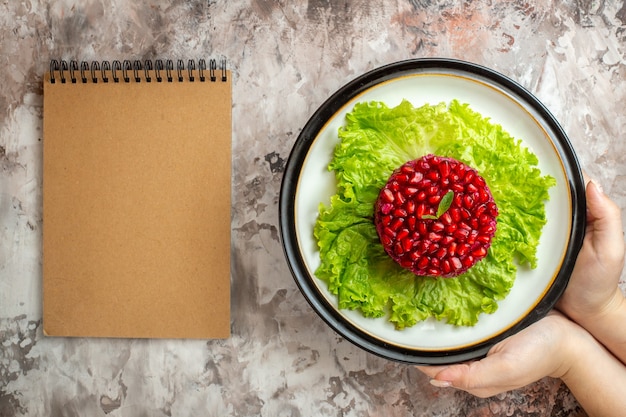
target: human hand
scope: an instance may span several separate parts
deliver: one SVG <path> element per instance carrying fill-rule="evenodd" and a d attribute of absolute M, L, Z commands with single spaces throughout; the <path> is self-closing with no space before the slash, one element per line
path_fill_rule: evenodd
<path fill-rule="evenodd" d="M 618 206 L 605 195 L 593 181 L 588 181 L 586 188 L 587 210 L 587 228 L 582 248 L 579 254 L 567 288 L 556 307 L 582 326 L 587 328 L 588 323 L 596 322 L 604 316 L 619 309 L 624 300 L 622 293 L 618 286 L 618 282 L 624 265 L 624 240 L 620 210 Z"/>
<path fill-rule="evenodd" d="M 463 390 L 480 397 L 488 397 L 525 386 L 547 376 L 559 378 L 568 372 L 573 362 L 578 361 L 576 349 L 584 344 L 578 340 L 591 338 L 586 331 L 557 312 L 551 312 L 549 315 L 493 346 L 483 360 L 445 366 L 418 366 L 418 369 L 430 377 L 433 385 L 440 387 L 452 387 Z"/>

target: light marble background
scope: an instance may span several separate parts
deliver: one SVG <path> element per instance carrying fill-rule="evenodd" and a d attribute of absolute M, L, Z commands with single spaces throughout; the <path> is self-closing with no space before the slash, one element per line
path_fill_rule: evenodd
<path fill-rule="evenodd" d="M 621 135 L 626 129 L 626 47 L 626 4 L 622 1 L 511 1 L 395 0 L 387 1 L 349 0 L 269 1 L 153 1 L 98 0 L 4 1 L 0 3 L 0 416 L 9 416 L 422 416 L 585 416 L 567 389 L 558 381 L 545 379 L 522 389 L 488 399 L 478 399 L 464 393 L 431 387 L 426 378 L 412 367 L 383 360 L 356 348 L 329 329 L 308 306 L 289 273 L 279 241 L 277 205 L 280 182 L 287 157 L 300 130 L 314 110 L 339 87 L 364 72 L 384 64 L 413 57 L 454 57 L 486 65 L 515 79 L 537 95 L 557 117 L 570 136 L 584 167 L 622 207 L 626 207 L 626 143 Z M 88 60 L 117 59 L 193 58 L 226 57 L 233 72 L 232 338 L 219 341 L 68 339 L 41 336 L 41 234 L 42 76 L 52 58 Z"/>

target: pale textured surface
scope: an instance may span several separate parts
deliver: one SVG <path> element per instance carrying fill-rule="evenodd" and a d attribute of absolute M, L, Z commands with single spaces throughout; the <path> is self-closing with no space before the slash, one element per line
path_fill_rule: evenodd
<path fill-rule="evenodd" d="M 218 2 L 183 1 L 129 2 L 123 0 L 43 1 L 4 1 L 0 5 L 0 349 L 0 415 L 179 416 L 582 416 L 582 411 L 562 383 L 546 379 L 520 390 L 483 400 L 457 391 L 434 389 L 417 370 L 369 355 L 334 334 L 310 309 L 291 278 L 278 239 L 277 202 L 283 167 L 296 137 L 311 113 L 336 89 L 363 72 L 396 60 L 428 56 L 455 57 L 486 65 L 514 78 L 536 94 L 563 123 L 586 169 L 622 207 L 626 207 L 626 143 L 621 136 L 626 127 L 626 91 L 625 74 L 626 4 L 621 1 L 534 2 L 497 0 L 485 2 L 398 0 L 378 4 L 365 0 L 312 0 L 298 4 L 261 0 Z M 41 330 L 41 231 L 42 75 L 51 59 L 197 58 L 226 56 L 233 71 L 233 273 L 232 338 L 222 341 L 44 339 Z"/>

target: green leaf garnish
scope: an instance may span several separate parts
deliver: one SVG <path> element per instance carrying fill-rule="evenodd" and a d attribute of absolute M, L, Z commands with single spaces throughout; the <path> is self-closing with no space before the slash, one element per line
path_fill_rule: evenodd
<path fill-rule="evenodd" d="M 442 216 L 450 207 L 453 201 L 454 197 L 454 192 L 450 189 L 442 198 L 439 204 L 436 217 L 438 218 Z"/>

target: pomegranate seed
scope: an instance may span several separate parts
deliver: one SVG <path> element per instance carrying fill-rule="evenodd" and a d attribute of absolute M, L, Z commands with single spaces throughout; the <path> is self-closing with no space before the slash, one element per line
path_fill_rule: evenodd
<path fill-rule="evenodd" d="M 491 237 L 487 235 L 479 235 L 475 240 L 484 245 L 488 245 L 491 241 Z"/>
<path fill-rule="evenodd" d="M 478 200 L 482 203 L 489 201 L 490 197 L 489 193 L 484 189 L 479 189 L 478 194 Z"/>
<path fill-rule="evenodd" d="M 408 213 L 407 212 L 405 209 L 400 208 L 393 210 L 393 215 L 397 217 L 402 217 L 402 218 L 406 217 Z"/>
<path fill-rule="evenodd" d="M 458 228 L 467 231 L 471 231 L 472 229 L 472 227 L 466 223 L 464 222 L 459 222 L 458 224 Z"/>
<path fill-rule="evenodd" d="M 403 268 L 408 269 L 412 268 L 413 264 L 409 259 L 403 259 L 400 264 Z"/>
<path fill-rule="evenodd" d="M 399 174 L 398 174 L 395 179 L 399 184 L 408 182 L 409 178 L 409 176 L 403 173 Z M 469 187 L 469 184 L 468 185 Z"/>
<path fill-rule="evenodd" d="M 433 196 L 428 197 L 427 202 L 434 206 L 438 204 L 441 200 L 441 196 L 437 195 L 433 195 Z"/>
<path fill-rule="evenodd" d="M 461 218 L 460 210 L 455 208 L 448 210 L 448 212 L 449 212 L 453 222 L 456 223 L 460 222 Z"/>
<path fill-rule="evenodd" d="M 468 254 L 470 248 L 468 244 L 462 243 L 457 246 L 456 253 L 458 256 L 463 257 Z"/>
<path fill-rule="evenodd" d="M 456 270 L 458 270 L 462 268 L 463 266 L 460 259 L 458 257 L 454 256 L 453 255 L 450 259 L 450 263 L 452 267 Z"/>
<path fill-rule="evenodd" d="M 384 188 L 381 195 L 384 200 L 388 203 L 393 203 L 394 201 L 394 196 L 392 191 L 386 188 Z"/>
<path fill-rule="evenodd" d="M 471 267 L 474 263 L 474 258 L 470 255 L 469 255 L 462 259 L 461 260 L 462 265 L 467 268 Z"/>
<path fill-rule="evenodd" d="M 469 235 L 466 241 L 468 243 L 466 244 L 473 245 L 476 241 L 477 236 L 478 238 L 478 231 L 476 230 L 471 230 Z"/>
<path fill-rule="evenodd" d="M 396 235 L 396 239 L 399 240 L 403 240 L 408 237 L 410 233 L 408 229 L 401 229 Z"/>
<path fill-rule="evenodd" d="M 486 183 L 483 177 L 482 177 L 475 175 L 472 182 L 476 187 L 484 189 L 486 187 Z"/>
<path fill-rule="evenodd" d="M 429 171 L 428 172 L 426 175 L 427 178 L 434 182 L 438 181 L 440 179 L 440 175 L 438 171 L 431 171 L 433 170 Z"/>
<path fill-rule="evenodd" d="M 448 252 L 449 256 L 453 256 L 456 254 L 456 250 L 457 246 L 456 242 L 451 242 L 448 246 Z"/>
<path fill-rule="evenodd" d="M 397 241 L 396 242 L 394 246 L 394 250 L 396 255 L 402 255 L 404 252 L 403 246 L 402 246 L 401 242 Z"/>
<path fill-rule="evenodd" d="M 431 241 L 436 242 L 437 242 L 443 238 L 444 237 L 440 234 L 435 232 L 430 232 L 432 233 L 429 233 L 428 237 Z"/>
<path fill-rule="evenodd" d="M 409 214 L 413 214 L 415 212 L 416 206 L 415 202 L 412 200 L 408 200 L 405 207 L 406 208 L 406 212 Z"/>
<path fill-rule="evenodd" d="M 419 183 L 423 180 L 423 174 L 420 172 L 415 172 L 411 178 L 410 177 L 409 183 L 413 185 L 417 185 Z"/>
<path fill-rule="evenodd" d="M 482 246 L 475 249 L 475 250 L 471 252 L 472 256 L 473 256 L 476 258 L 482 258 L 486 256 L 487 252 L 487 250 L 483 247 Z"/>
<path fill-rule="evenodd" d="M 412 165 L 406 164 L 404 164 L 400 169 L 400 171 L 406 174 L 411 174 L 415 172 L 415 171 Z"/>
<path fill-rule="evenodd" d="M 458 240 L 460 241 L 464 241 L 469 235 L 469 231 L 465 229 L 458 229 L 453 233 L 453 237 Z"/>
<path fill-rule="evenodd" d="M 439 171 L 442 179 L 447 179 L 450 173 L 450 165 L 448 161 L 447 160 L 443 160 L 445 161 L 442 161 L 439 167 Z"/>
<path fill-rule="evenodd" d="M 427 209 L 426 205 L 422 203 L 417 206 L 416 214 L 418 218 L 422 219 L 424 215 L 427 214 Z"/>
<path fill-rule="evenodd" d="M 428 197 L 428 202 L 432 205 L 434 206 L 438 204 L 441 200 L 441 196 L 435 195 L 430 195 L 432 196 Z"/>
<path fill-rule="evenodd" d="M 448 246 L 454 243 L 455 241 L 454 237 L 449 235 L 446 235 L 442 238 L 441 243 L 443 245 Z"/>
<path fill-rule="evenodd" d="M 442 232 L 445 228 L 444 224 L 440 222 L 434 222 L 431 226 L 431 231 L 432 231 L 436 233 Z"/>
<path fill-rule="evenodd" d="M 491 217 L 486 214 L 481 214 L 479 218 L 479 223 L 482 224 L 489 224 L 491 219 Z"/>
<path fill-rule="evenodd" d="M 457 224 L 452 223 L 452 224 L 447 225 L 445 229 L 446 233 L 450 234 L 454 234 L 454 233 L 457 229 L 458 228 Z"/>
<path fill-rule="evenodd" d="M 486 226 L 481 227 L 480 231 L 482 234 L 489 235 L 494 233 L 495 231 L 495 227 L 492 225 L 491 224 L 487 224 Z"/>

